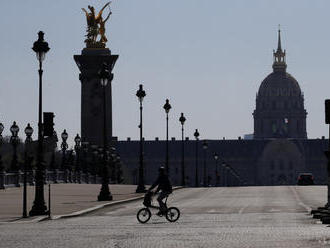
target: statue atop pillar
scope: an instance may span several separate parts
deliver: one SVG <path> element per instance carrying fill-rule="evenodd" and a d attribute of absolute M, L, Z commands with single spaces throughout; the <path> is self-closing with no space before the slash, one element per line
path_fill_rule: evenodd
<path fill-rule="evenodd" d="M 87 32 L 85 41 L 86 45 L 86 48 L 105 48 L 107 40 L 106 36 L 105 35 L 105 24 L 106 22 L 109 18 L 112 13 L 110 7 L 111 2 L 107 2 L 104 6 L 99 12 L 96 16 L 95 14 L 95 10 L 93 6 L 88 5 L 89 13 L 86 9 L 82 8 L 86 15 L 87 23 Z M 102 16 L 104 9 L 107 7 L 109 7 L 109 12 L 106 18 L 104 20 Z"/>

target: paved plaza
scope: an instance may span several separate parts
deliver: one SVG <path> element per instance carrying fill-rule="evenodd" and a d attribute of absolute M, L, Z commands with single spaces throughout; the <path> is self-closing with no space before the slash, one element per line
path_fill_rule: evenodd
<path fill-rule="evenodd" d="M 71 214 L 84 210 L 94 208 L 111 202 L 101 202 L 97 201 L 97 197 L 100 191 L 101 185 L 99 184 L 51 184 L 51 210 L 53 217 Z M 22 211 L 23 187 L 12 187 L 4 190 L 0 190 L 0 222 L 21 221 Z M 143 196 L 144 195 L 135 193 L 136 185 L 111 185 L 109 186 L 113 196 L 113 200 L 111 203 Z M 30 185 L 27 189 L 27 201 L 28 199 L 27 207 L 28 211 L 31 209 L 34 198 L 34 187 Z M 48 207 L 48 185 L 45 185 L 44 192 L 46 204 Z M 37 217 L 25 219 L 28 221 L 32 219 L 41 219 Z"/>
<path fill-rule="evenodd" d="M 1 247 L 111 247 L 115 248 L 134 247 L 235 247 L 239 248 L 246 247 L 301 247 L 330 247 L 330 228 L 312 217 L 308 212 L 312 208 L 326 204 L 326 186 L 276 186 L 274 187 L 243 187 L 221 188 L 188 188 L 175 191 L 169 200 L 169 205 L 177 206 L 181 211 L 181 216 L 177 223 L 170 223 L 154 214 L 147 224 L 139 224 L 136 218 L 137 210 L 142 207 L 142 201 L 136 201 L 104 208 L 80 217 L 62 219 L 32 223 L 1 223 L 0 228 Z"/>

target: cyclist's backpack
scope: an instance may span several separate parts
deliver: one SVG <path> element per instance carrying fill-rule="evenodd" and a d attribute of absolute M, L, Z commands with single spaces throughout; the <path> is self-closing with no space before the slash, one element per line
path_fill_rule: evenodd
<path fill-rule="evenodd" d="M 143 205 L 147 206 L 145 207 L 150 207 L 151 205 L 151 198 L 153 193 L 151 192 L 147 192 L 144 197 Z"/>
<path fill-rule="evenodd" d="M 167 192 L 171 194 L 173 191 L 172 189 L 172 185 L 169 179 L 168 178 L 167 188 Z"/>

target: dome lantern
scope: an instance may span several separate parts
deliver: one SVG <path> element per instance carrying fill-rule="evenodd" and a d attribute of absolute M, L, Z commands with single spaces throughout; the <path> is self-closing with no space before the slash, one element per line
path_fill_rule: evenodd
<path fill-rule="evenodd" d="M 279 71 L 285 72 L 286 70 L 287 65 L 286 64 L 286 53 L 285 49 L 284 52 L 281 47 L 281 39 L 280 32 L 280 28 L 279 26 L 278 35 L 278 46 L 276 51 L 276 53 L 274 49 L 273 52 L 273 59 L 274 57 L 273 67 L 272 65 L 274 72 Z"/>

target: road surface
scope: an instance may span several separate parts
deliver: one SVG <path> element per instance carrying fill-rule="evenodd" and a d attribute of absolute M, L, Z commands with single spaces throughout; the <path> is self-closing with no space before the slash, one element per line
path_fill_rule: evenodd
<path fill-rule="evenodd" d="M 136 248 L 179 247 L 227 247 L 236 248 L 251 247 L 255 248 L 280 247 L 290 248 L 299 247 L 330 247 L 330 228 L 314 219 L 308 214 L 309 209 L 325 204 L 326 190 L 325 186 L 277 186 L 273 187 L 243 187 L 221 188 L 189 188 L 175 191 L 169 200 L 169 204 L 178 207 L 181 211 L 181 216 L 177 223 L 170 223 L 154 214 L 147 224 L 139 224 L 136 218 L 137 210 L 143 206 L 141 201 L 111 207 L 80 217 L 33 223 L 0 224 L 0 247 L 34 247 L 38 248 L 53 247 L 108 247 L 121 248 L 132 247 Z"/>

